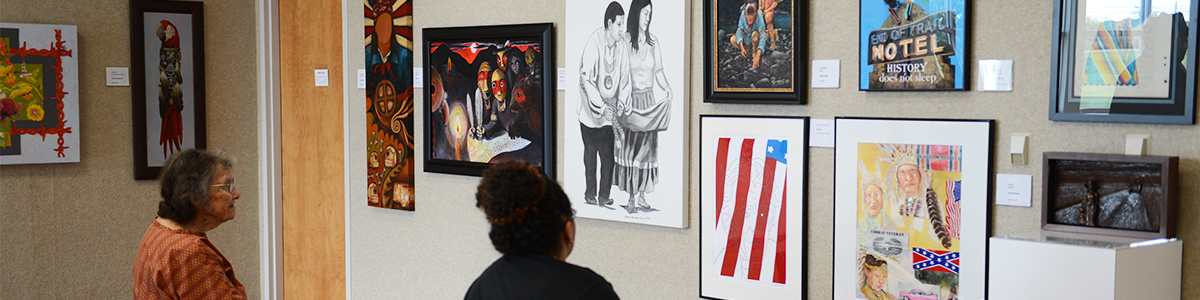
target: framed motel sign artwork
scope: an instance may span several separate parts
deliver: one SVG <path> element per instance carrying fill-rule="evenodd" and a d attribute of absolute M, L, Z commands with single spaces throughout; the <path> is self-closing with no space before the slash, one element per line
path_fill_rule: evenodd
<path fill-rule="evenodd" d="M 880 1 L 861 1 L 860 6 L 860 50 L 859 59 L 860 91 L 914 91 L 937 90 L 967 90 L 970 71 L 967 64 L 969 51 L 970 0 L 884 0 Z"/>

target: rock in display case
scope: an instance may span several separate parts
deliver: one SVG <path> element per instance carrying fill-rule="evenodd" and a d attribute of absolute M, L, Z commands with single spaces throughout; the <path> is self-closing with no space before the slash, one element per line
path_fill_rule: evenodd
<path fill-rule="evenodd" d="M 1178 157 L 1054 152 L 1046 152 L 1043 161 L 1043 197 L 1042 230 L 1050 231 L 1139 238 L 1170 238 L 1176 235 L 1178 195 Z"/>

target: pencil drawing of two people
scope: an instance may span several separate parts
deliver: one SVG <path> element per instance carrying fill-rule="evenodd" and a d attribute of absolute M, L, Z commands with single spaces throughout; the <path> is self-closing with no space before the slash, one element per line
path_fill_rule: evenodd
<path fill-rule="evenodd" d="M 646 194 L 652 192 L 659 180 L 658 155 L 658 133 L 667 129 L 670 124 L 671 89 L 664 71 L 659 41 L 650 29 L 653 13 L 653 6 L 650 0 L 633 0 L 627 11 L 616 1 L 610 3 L 604 13 L 603 26 L 595 30 L 586 42 L 579 67 L 581 98 L 577 112 L 584 151 L 583 161 L 586 174 L 585 203 L 609 208 L 615 201 L 611 197 L 611 189 L 614 185 L 628 194 L 627 203 L 621 206 L 630 214 L 657 211 L 646 199 Z M 654 95 L 657 89 L 661 95 Z"/>

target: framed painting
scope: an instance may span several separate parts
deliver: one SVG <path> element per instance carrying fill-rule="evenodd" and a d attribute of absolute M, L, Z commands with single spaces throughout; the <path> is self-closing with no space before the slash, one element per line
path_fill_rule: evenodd
<path fill-rule="evenodd" d="M 883 0 L 883 1 L 860 1 L 860 46 L 859 61 L 860 91 L 928 91 L 967 90 L 969 86 L 969 40 L 971 19 L 970 0 Z"/>
<path fill-rule="evenodd" d="M 478 176 L 491 164 L 512 160 L 525 161 L 553 177 L 555 169 L 555 48 L 553 25 L 549 23 L 534 24 L 424 29 L 424 67 L 425 89 L 429 94 L 425 101 L 425 116 L 428 123 L 423 133 L 426 147 L 424 169 L 431 172 Z"/>
<path fill-rule="evenodd" d="M 837 118 L 835 142 L 834 267 L 834 299 L 984 299 L 986 295 L 987 241 L 989 234 L 989 209 L 991 202 L 994 120 L 936 120 Z"/>
<path fill-rule="evenodd" d="M 703 115 L 700 120 L 701 151 L 700 256 L 700 279 L 701 297 L 709 299 L 806 299 L 805 269 L 807 170 L 807 117 L 759 117 Z"/>
<path fill-rule="evenodd" d="M 805 104 L 808 30 L 806 10 L 809 0 L 704 0 L 705 56 L 705 102 L 777 104 Z"/>
<path fill-rule="evenodd" d="M 415 207 L 415 149 L 413 103 L 413 55 L 412 2 L 407 0 L 368 0 L 363 2 L 365 42 L 366 90 L 367 170 L 368 206 L 413 211 Z"/>
<path fill-rule="evenodd" d="M 205 112 L 203 2 L 176 1 L 130 0 L 131 79 L 133 102 L 133 130 L 135 179 L 157 179 L 162 166 L 171 155 L 184 149 L 206 147 Z"/>
<path fill-rule="evenodd" d="M 687 174 L 688 119 L 688 29 L 689 1 L 681 0 L 591 0 L 579 1 L 566 1 L 566 60 L 563 141 L 564 175 L 561 181 L 580 217 L 679 228 L 688 227 L 687 177 L 678 174 Z"/>
<path fill-rule="evenodd" d="M 1053 37 L 1052 72 L 1050 88 L 1049 119 L 1060 121 L 1183 124 L 1194 124 L 1197 35 L 1196 29 L 1198 0 L 1155 2 L 1137 0 L 1055 0 L 1054 23 L 1056 33 Z"/>
<path fill-rule="evenodd" d="M 72 163 L 80 161 L 80 131 L 78 65 L 78 43 L 76 25 L 0 23 L 0 165 L 56 163 Z"/>
<path fill-rule="evenodd" d="M 1043 230 L 1050 231 L 1147 239 L 1174 238 L 1176 233 L 1179 188 L 1178 181 L 1179 157 L 1057 152 L 1045 152 L 1043 160 L 1043 202 L 1041 222 Z"/>

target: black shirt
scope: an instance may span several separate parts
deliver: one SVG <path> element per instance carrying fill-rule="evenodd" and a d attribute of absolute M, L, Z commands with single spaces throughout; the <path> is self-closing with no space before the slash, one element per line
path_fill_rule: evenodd
<path fill-rule="evenodd" d="M 484 271 L 474 282 L 465 295 L 464 300 L 503 299 L 619 299 L 609 282 L 592 270 L 555 259 L 549 256 L 540 254 L 513 254 L 502 256 Z"/>

